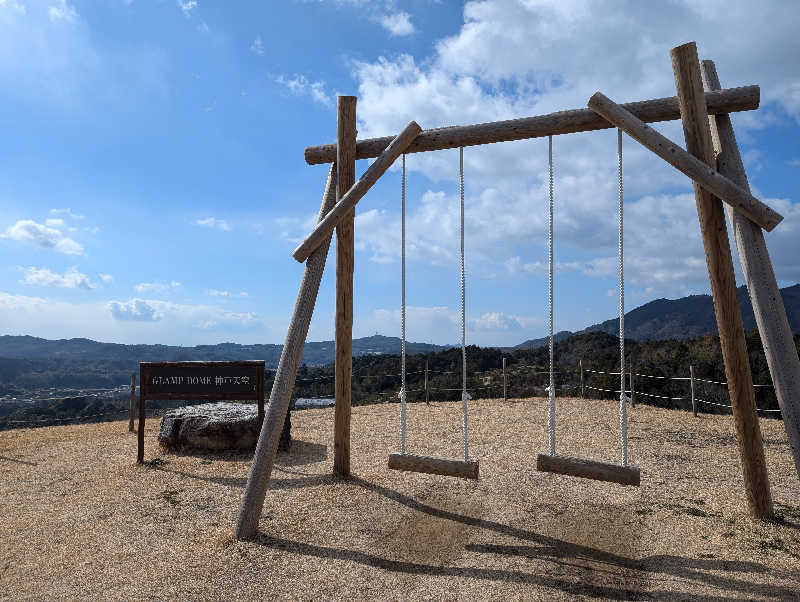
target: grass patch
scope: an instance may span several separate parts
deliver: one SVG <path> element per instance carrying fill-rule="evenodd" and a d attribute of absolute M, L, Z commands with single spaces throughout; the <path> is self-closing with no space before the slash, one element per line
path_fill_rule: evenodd
<path fill-rule="evenodd" d="M 143 464 L 149 468 L 153 468 L 164 465 L 167 461 L 158 457 L 155 457 L 150 460 L 144 461 Z"/>

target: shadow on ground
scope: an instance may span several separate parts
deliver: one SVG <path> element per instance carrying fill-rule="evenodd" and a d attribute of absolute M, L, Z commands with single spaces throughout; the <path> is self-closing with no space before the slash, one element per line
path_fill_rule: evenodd
<path fill-rule="evenodd" d="M 556 589 L 572 595 L 623 600 L 642 599 L 686 600 L 692 597 L 691 591 L 673 591 L 646 587 L 661 578 L 674 577 L 686 583 L 695 582 L 720 589 L 720 596 L 702 595 L 705 600 L 730 600 L 750 598 L 754 595 L 766 600 L 796 599 L 798 589 L 775 584 L 758 583 L 747 579 L 748 575 L 776 574 L 774 570 L 761 563 L 731 560 L 658 555 L 637 559 L 566 541 L 498 522 L 452 512 L 426 504 L 397 491 L 353 476 L 349 482 L 392 500 L 415 511 L 519 540 L 516 545 L 466 544 L 465 550 L 474 553 L 521 557 L 545 562 L 570 569 L 560 575 L 550 571 L 531 572 L 478 567 L 456 567 L 396 560 L 357 550 L 312 544 L 260 533 L 252 540 L 256 544 L 305 556 L 350 561 L 393 572 L 451 577 L 468 577 L 488 580 L 521 583 Z M 596 574 L 604 572 L 612 579 L 622 577 L 621 573 L 631 573 L 632 579 L 625 578 L 632 586 L 597 583 Z M 780 575 L 800 581 L 800 572 Z"/>

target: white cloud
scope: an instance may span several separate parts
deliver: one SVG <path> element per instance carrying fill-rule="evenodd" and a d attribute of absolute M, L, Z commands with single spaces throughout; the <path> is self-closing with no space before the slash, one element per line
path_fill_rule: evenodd
<path fill-rule="evenodd" d="M 53 249 L 60 253 L 72 255 L 82 255 L 84 251 L 83 247 L 74 240 L 63 235 L 61 231 L 55 228 L 40 224 L 32 220 L 20 220 L 6 230 L 0 237 L 29 243 L 44 248 Z"/>
<path fill-rule="evenodd" d="M 328 106 L 333 106 L 333 101 L 332 96 L 325 91 L 325 83 L 321 81 L 311 81 L 302 75 L 296 75 L 290 78 L 281 75 L 275 81 L 284 86 L 293 94 L 300 97 L 305 96 L 309 96 L 316 102 Z"/>
<path fill-rule="evenodd" d="M 48 212 L 52 215 L 63 215 L 71 219 L 76 220 L 82 220 L 85 216 L 74 213 L 70 208 L 53 208 Z"/>
<path fill-rule="evenodd" d="M 48 16 L 52 22 L 64 21 L 70 23 L 74 23 L 78 20 L 78 15 L 75 8 L 67 3 L 66 0 L 59 0 L 57 4 L 48 6 Z"/>
<path fill-rule="evenodd" d="M 187 17 L 191 16 L 192 11 L 197 8 L 198 4 L 197 0 L 176 0 L 177 4 L 184 14 Z"/>
<path fill-rule="evenodd" d="M 260 35 L 258 35 L 251 44 L 250 49 L 254 54 L 261 56 L 264 54 L 264 47 L 262 39 Z"/>
<path fill-rule="evenodd" d="M 411 21 L 411 15 L 403 11 L 384 15 L 379 17 L 379 21 L 384 28 L 393 36 L 405 36 L 415 33 L 415 28 Z"/>
<path fill-rule="evenodd" d="M 779 12 L 777 3 L 756 11 L 735 3 L 733 10 L 723 10 L 717 1 L 704 6 L 683 2 L 655 9 L 633 2 L 589 4 L 585 2 L 491 0 L 465 3 L 463 27 L 456 34 L 440 40 L 430 56 L 415 58 L 405 54 L 352 63 L 359 86 L 359 138 L 397 134 L 412 118 L 426 128 L 493 121 L 581 107 L 598 88 L 620 102 L 675 95 L 669 49 L 683 39 L 698 39 L 700 58 L 714 57 L 725 87 L 761 83 L 762 107 L 757 113 L 738 113 L 733 116 L 740 139 L 764 123 L 783 119 L 781 109 L 800 121 L 800 98 L 781 57 L 800 53 L 800 39 L 785 21 L 772 28 L 767 15 Z M 547 275 L 547 140 L 543 139 L 465 148 L 467 264 L 475 273 L 542 277 Z M 672 296 L 707 287 L 707 273 L 690 180 L 625 136 L 626 276 L 638 289 L 654 288 L 654 295 Z M 616 132 L 605 130 L 554 138 L 556 271 L 578 271 L 591 278 L 612 279 L 616 277 Z M 409 257 L 438 263 L 458 261 L 457 149 L 408 156 L 410 189 L 418 172 L 436 184 L 421 196 L 408 198 L 407 239 Z M 381 210 L 364 204 L 357 216 L 357 246 L 375 262 L 395 261 L 400 254 L 398 203 L 382 203 Z M 779 279 L 796 280 L 798 248 L 793 201 L 782 205 L 787 220 L 768 238 Z M 763 33 L 774 42 L 768 45 L 750 37 L 740 46 L 730 44 L 723 32 L 743 29 Z M 655 124 L 654 128 L 681 144 L 683 135 L 679 121 Z M 757 163 L 759 156 L 743 146 L 744 157 Z"/>
<path fill-rule="evenodd" d="M 115 320 L 133 321 L 142 321 L 147 322 L 160 320 L 163 316 L 149 302 L 139 299 L 133 299 L 127 302 L 110 301 L 107 305 L 108 309 Z"/>
<path fill-rule="evenodd" d="M 109 283 L 113 281 L 113 276 L 109 274 L 102 273 L 98 273 L 98 277 L 105 283 Z"/>
<path fill-rule="evenodd" d="M 22 282 L 29 285 L 50 286 L 65 288 L 78 288 L 88 290 L 93 288 L 88 276 L 78 271 L 76 267 L 69 268 L 63 275 L 53 272 L 45 268 L 28 267 L 25 271 L 25 276 Z"/>
<path fill-rule="evenodd" d="M 147 282 L 139 283 L 134 287 L 136 292 L 143 293 L 149 292 L 160 293 L 165 293 L 180 287 L 182 283 L 175 281 L 168 283 L 149 283 Z"/>
<path fill-rule="evenodd" d="M 227 232 L 231 231 L 232 229 L 231 225 L 226 221 L 212 216 L 207 218 L 199 219 L 194 222 L 197 225 L 210 228 L 215 228 Z"/>
<path fill-rule="evenodd" d="M 268 322 L 251 312 L 235 312 L 209 305 L 188 305 L 141 298 L 75 303 L 62 301 L 57 299 L 18 295 L 0 291 L 0 332 L 11 334 L 24 334 L 52 339 L 80 337 L 131 344 L 139 343 L 181 345 L 209 344 L 233 340 L 247 344 L 281 340 L 285 334 L 286 315 Z"/>
<path fill-rule="evenodd" d="M 7 8 L 12 11 L 20 15 L 25 15 L 27 12 L 25 6 L 21 4 L 15 0 L 0 0 L 0 9 Z"/>
<path fill-rule="evenodd" d="M 45 225 L 49 227 L 57 228 L 64 227 L 65 223 L 63 219 L 59 218 L 49 218 L 45 220 Z"/>
<path fill-rule="evenodd" d="M 487 312 L 481 316 L 470 321 L 471 326 L 473 330 L 484 330 L 488 331 L 509 330 L 521 330 L 523 327 L 522 322 L 518 317 L 507 315 L 502 312 Z"/>
<path fill-rule="evenodd" d="M 215 297 L 231 298 L 234 297 L 247 297 L 249 296 L 247 292 L 242 291 L 238 293 L 234 293 L 229 291 L 213 289 L 207 291 L 208 295 Z"/>
<path fill-rule="evenodd" d="M 156 300 L 145 300 L 136 298 L 126 302 L 114 301 L 108 302 L 106 306 L 111 315 L 115 320 L 148 322 L 161 321 L 181 322 L 185 327 L 198 327 L 207 330 L 222 327 L 230 328 L 245 327 L 251 327 L 258 322 L 256 314 L 252 312 L 234 312 L 211 306 L 178 304 Z"/>

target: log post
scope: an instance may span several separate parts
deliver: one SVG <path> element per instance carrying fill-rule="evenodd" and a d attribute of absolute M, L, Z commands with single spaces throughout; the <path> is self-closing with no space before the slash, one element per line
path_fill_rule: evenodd
<path fill-rule="evenodd" d="M 134 432 L 134 427 L 135 405 L 136 397 L 135 393 L 136 387 L 136 372 L 132 372 L 131 376 L 130 395 L 129 420 L 129 424 L 128 426 L 129 432 Z"/>
<path fill-rule="evenodd" d="M 350 475 L 350 442 L 353 302 L 354 241 L 354 208 L 346 213 L 336 227 L 337 252 L 336 266 L 335 407 L 334 442 L 334 473 L 344 477 Z M 343 198 L 355 181 L 356 96 L 338 96 L 337 139 L 337 163 L 338 169 L 337 202 Z"/>
<path fill-rule="evenodd" d="M 144 442 L 145 428 L 145 409 L 146 401 L 144 392 L 144 388 L 140 381 L 139 410 L 137 440 L 137 464 L 143 464 L 144 460 L 144 448 L 145 440 Z"/>
<path fill-rule="evenodd" d="M 690 365 L 690 387 L 691 401 L 693 416 L 695 419 L 698 415 L 695 393 L 695 381 L 694 376 L 693 365 Z"/>
<path fill-rule="evenodd" d="M 724 213 L 721 201 L 694 181 L 694 187 L 712 294 L 734 418 L 748 504 L 751 515 L 761 519 L 771 519 L 774 515 L 760 427 L 755 409 L 754 392 L 736 286 Z M 680 107 L 687 151 L 708 165 L 715 163 L 696 46 L 693 42 L 673 48 L 670 52 Z"/>
<path fill-rule="evenodd" d="M 428 380 L 428 360 L 426 357 L 425 364 L 424 383 L 425 401 L 428 406 L 429 404 Z"/>
<path fill-rule="evenodd" d="M 507 387 L 506 364 L 506 359 L 507 358 L 503 357 L 502 362 L 502 366 L 503 388 L 503 397 L 504 401 L 507 401 Z"/>
<path fill-rule="evenodd" d="M 235 530 L 235 537 L 240 540 L 252 537 L 257 529 L 275 457 L 287 414 L 296 376 L 326 261 L 330 240 L 329 236 L 307 261 L 287 334 L 275 376 L 265 419 L 258 440 L 241 504 Z M 318 221 L 336 204 L 336 163 L 331 165 L 320 211 Z"/>
<path fill-rule="evenodd" d="M 783 419 L 783 423 L 792 452 L 797 473 L 800 478 L 800 363 L 785 309 L 761 229 L 740 214 L 726 206 L 733 230 L 740 262 L 747 286 L 763 347 Z M 717 170 L 747 191 L 750 189 L 730 117 L 726 113 L 709 117 L 713 145 L 717 156 Z M 703 60 L 702 72 L 705 89 L 709 91 L 720 90 L 720 83 L 713 61 Z"/>

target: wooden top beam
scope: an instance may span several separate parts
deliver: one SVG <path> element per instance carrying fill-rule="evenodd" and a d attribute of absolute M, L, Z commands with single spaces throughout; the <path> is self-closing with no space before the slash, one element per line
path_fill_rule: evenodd
<path fill-rule="evenodd" d="M 464 126 L 453 126 L 426 130 L 419 135 L 404 152 L 408 154 L 413 153 L 509 141 L 612 128 L 611 124 L 591 110 L 584 108 L 531 117 Z M 756 85 L 705 92 L 708 114 L 721 114 L 758 109 L 760 101 L 760 88 Z M 648 123 L 681 119 L 677 96 L 629 103 L 621 105 L 641 120 Z M 377 158 L 393 140 L 394 136 L 357 140 L 356 147 L 356 159 Z M 306 147 L 305 152 L 306 162 L 311 165 L 335 162 L 337 155 L 337 144 L 332 144 Z"/>

